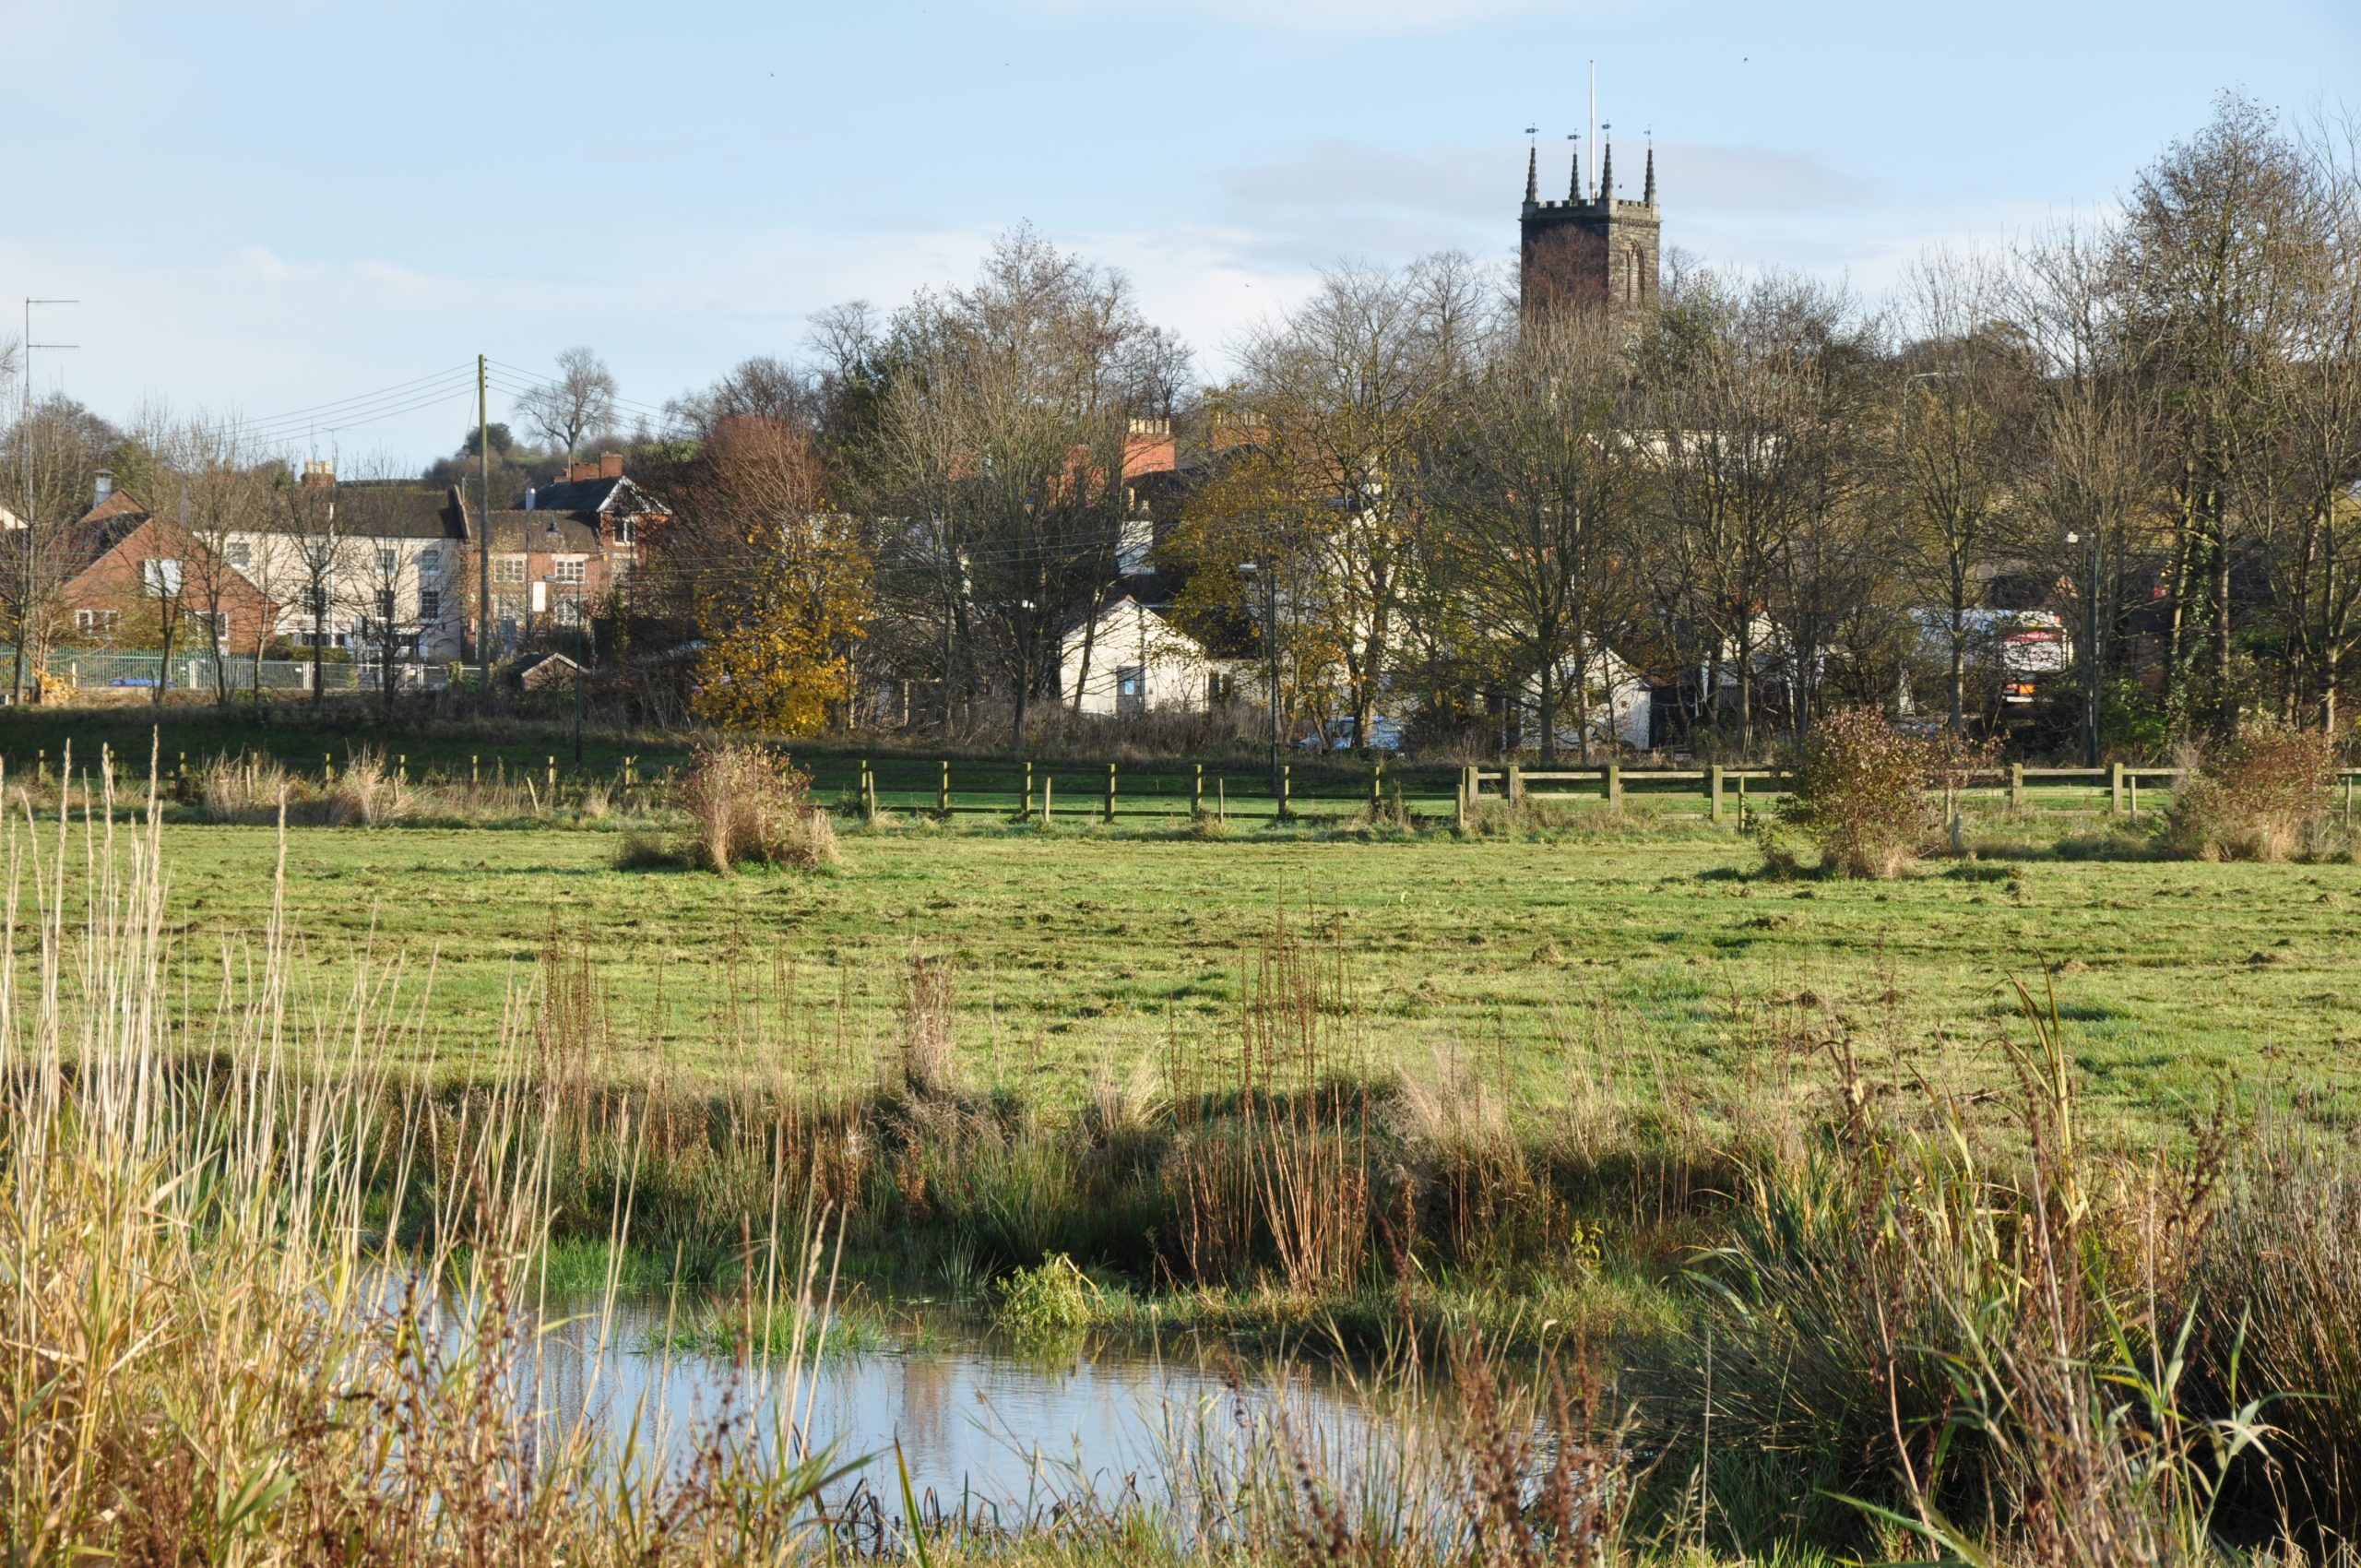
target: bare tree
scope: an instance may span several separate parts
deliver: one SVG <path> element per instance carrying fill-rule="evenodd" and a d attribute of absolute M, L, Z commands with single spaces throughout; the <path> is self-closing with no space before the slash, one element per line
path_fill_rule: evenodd
<path fill-rule="evenodd" d="M 1418 463 L 1442 430 L 1458 390 L 1470 378 L 1501 323 L 1491 290 L 1466 257 L 1445 253 L 1394 272 L 1356 267 L 1331 272 L 1301 308 L 1258 331 L 1243 347 L 1241 380 L 1221 401 L 1253 437 L 1230 486 L 1207 492 L 1192 511 L 1199 543 L 1228 544 L 1199 554 L 1238 562 L 1278 552 L 1294 585 L 1290 620 L 1336 649 L 1357 735 L 1366 744 L 1374 708 L 1395 666 L 1415 588 L 1422 502 Z"/>
<path fill-rule="evenodd" d="M 123 439 L 121 432 L 69 398 L 55 395 L 32 407 L 8 428 L 5 451 L 0 451 L 0 501 L 25 525 L 0 537 L 0 576 L 13 645 L 12 689 L 21 698 L 29 681 L 38 681 L 65 619 L 57 592 L 78 564 L 77 524 L 94 502 L 94 476 Z"/>
<path fill-rule="evenodd" d="M 2171 575 L 2174 595 L 2166 676 L 2180 713 L 2192 719 L 2202 713 L 2217 731 L 2234 728 L 2242 698 L 2235 663 L 2233 573 L 2243 517 L 2238 500 L 2270 486 L 2257 467 L 2271 460 L 2280 405 L 2269 393 L 2296 354 L 2302 281 L 2321 268 L 2331 234 L 2318 188 L 2298 148 L 2279 133 L 2269 113 L 2248 101 L 2225 97 L 2202 132 L 2170 149 L 2135 186 L 2122 241 L 2132 308 L 2148 319 L 2144 372 L 2157 389 L 2165 473 L 2175 499 L 2177 535 Z"/>
<path fill-rule="evenodd" d="M 558 355 L 558 377 L 518 398 L 516 408 L 552 446 L 561 449 L 569 460 L 574 459 L 586 438 L 611 430 L 615 420 L 618 382 L 597 354 L 588 347 L 574 347 Z"/>
<path fill-rule="evenodd" d="M 243 614 L 268 621 L 256 603 L 254 587 L 233 562 L 233 553 L 244 553 L 266 501 L 265 490 L 246 460 L 241 435 L 234 424 L 200 416 L 167 425 L 164 438 L 150 443 L 172 475 L 180 500 L 180 523 L 188 545 L 181 560 L 180 612 L 192 635 L 204 636 L 218 704 L 227 706 L 233 691 L 229 655 L 231 627 Z"/>
<path fill-rule="evenodd" d="M 881 515 L 899 519 L 880 537 L 881 588 L 897 600 L 903 614 L 928 623 L 939 647 L 947 727 L 958 695 L 972 700 L 979 679 L 1007 694 L 1016 744 L 1057 666 L 1062 630 L 1074 616 L 1092 612 L 1118 572 L 1126 432 L 1148 394 L 1142 365 L 1165 361 L 1145 350 L 1151 334 L 1122 276 L 1061 252 L 1028 229 L 1000 241 L 973 288 L 920 297 L 895 318 L 884 353 L 895 367 L 876 394 L 873 431 L 858 480 Z"/>
<path fill-rule="evenodd" d="M 1620 642 L 1643 599 L 1631 561 L 1637 469 L 1629 365 L 1619 329 L 1597 316 L 1565 311 L 1531 324 L 1472 383 L 1421 466 L 1433 505 L 1434 561 L 1480 640 L 1501 651 L 1507 691 L 1537 685 L 1541 755 L 1554 760 L 1560 742 L 1557 711 L 1571 692 L 1580 754 L 1588 762 L 1594 732 L 1592 694 L 1605 654 Z"/>
<path fill-rule="evenodd" d="M 1783 680 L 1796 728 L 1805 724 L 1833 606 L 1829 587 L 1843 580 L 1823 560 L 1794 558 L 1799 540 L 1827 534 L 1849 499 L 1842 440 L 1860 408 L 1861 326 L 1847 297 L 1797 278 L 1770 277 L 1738 289 L 1706 275 L 1681 280 L 1640 350 L 1651 424 L 1645 445 L 1658 535 L 1649 554 L 1659 600 L 1702 632 L 1703 705 L 1714 704 L 1726 680 L 1736 707 L 1736 742 L 1743 756 L 1758 739 L 1759 703 L 1766 667 Z M 1785 591 L 1790 618 L 1785 625 L 1768 612 L 1774 596 Z"/>
<path fill-rule="evenodd" d="M 2007 326 L 2001 276 L 1993 264 L 1938 251 L 1921 258 L 1905 275 L 1898 325 L 1904 339 L 1891 367 L 1892 431 L 1884 445 L 1884 476 L 1892 508 L 1894 563 L 1915 602 L 1940 609 L 1950 726 L 1956 731 L 1965 727 L 1968 665 L 1977 637 L 1971 613 L 1985 600 L 1986 570 L 2007 549 L 2012 441 L 2021 420 L 2025 363 L 2022 342 Z"/>

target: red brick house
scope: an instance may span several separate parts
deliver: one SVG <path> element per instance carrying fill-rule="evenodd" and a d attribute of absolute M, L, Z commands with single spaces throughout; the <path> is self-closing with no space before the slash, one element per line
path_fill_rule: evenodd
<path fill-rule="evenodd" d="M 622 455 L 609 453 L 595 461 L 572 464 L 556 483 L 526 491 L 520 508 L 492 510 L 489 522 L 494 649 L 510 652 L 552 634 L 570 634 L 585 626 L 623 591 L 634 569 L 645 560 L 648 541 L 671 517 L 670 510 L 623 475 Z M 472 635 L 479 603 L 471 576 L 477 567 L 479 515 L 463 487 L 457 500 L 464 510 L 470 578 L 464 608 Z"/>
<path fill-rule="evenodd" d="M 160 641 L 164 616 L 178 618 L 172 639 L 182 646 L 251 649 L 275 623 L 279 608 L 238 570 L 174 519 L 152 514 L 126 491 L 108 489 L 75 526 L 66 544 L 66 575 L 58 593 L 60 617 L 70 622 L 69 641 L 81 645 L 153 647 Z"/>

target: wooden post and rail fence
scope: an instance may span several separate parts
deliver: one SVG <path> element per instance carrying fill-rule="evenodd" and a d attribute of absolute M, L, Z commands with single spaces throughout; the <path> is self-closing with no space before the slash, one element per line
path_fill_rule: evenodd
<path fill-rule="evenodd" d="M 1761 800 L 1782 793 L 1793 782 L 1793 770 L 1756 765 L 1718 764 L 1689 768 L 1635 767 L 1613 761 L 1580 767 L 1532 768 L 1514 760 L 1500 766 L 1470 765 L 1457 768 L 1448 805 L 1452 823 L 1465 830 L 1485 807 L 1590 801 L 1615 811 L 1633 800 L 1698 800 L 1714 823 L 1746 817 Z M 418 771 L 406 753 L 385 758 L 386 771 L 404 786 L 464 783 L 471 793 L 516 784 L 533 791 L 539 811 L 558 807 L 562 784 L 584 799 L 601 790 L 627 813 L 669 796 L 678 767 L 644 771 L 636 755 L 611 768 L 562 770 L 553 754 L 524 759 L 470 754 L 464 776 L 448 765 Z M 2173 789 L 2188 773 L 2181 767 L 2118 762 L 2100 768 L 2010 764 L 1963 776 L 1962 788 L 1987 800 L 1999 795 L 2012 816 L 2066 790 L 2085 790 L 2086 811 L 2102 800 L 2107 816 L 2137 818 L 2142 787 Z M 899 809 L 926 811 L 925 793 L 932 793 L 931 812 L 943 821 L 965 814 L 1045 824 L 1055 821 L 1055 777 L 1036 761 L 988 766 L 998 782 L 963 800 L 955 790 L 954 761 L 943 757 L 930 771 L 915 761 L 905 763 Z M 1068 820 L 1230 818 L 1227 777 L 1216 775 L 1209 792 L 1204 763 L 1152 767 L 1147 788 L 1127 791 L 1122 766 L 1108 762 L 1097 808 L 1068 812 Z M 1396 811 L 1434 810 L 1443 804 L 1430 781 L 1422 792 L 1399 781 L 1400 764 L 1376 758 L 1365 780 L 1331 780 L 1312 801 L 1312 814 L 1348 814 L 1362 805 L 1373 816 L 1385 808 L 1390 783 Z M 849 803 L 862 820 L 873 821 L 888 809 L 871 759 L 855 764 Z M 1299 820 L 1290 764 L 1280 766 L 1276 795 L 1257 791 L 1256 814 L 1284 822 Z M 46 749 L 6 760 L 6 774 L 45 788 L 58 771 Z M 2342 817 L 2354 822 L 2361 768 L 2337 772 Z M 195 778 L 186 752 L 160 766 L 184 798 Z M 343 771 L 333 755 L 321 755 L 316 777 L 324 788 L 334 788 Z M 82 748 L 76 747 L 77 774 L 85 772 Z"/>

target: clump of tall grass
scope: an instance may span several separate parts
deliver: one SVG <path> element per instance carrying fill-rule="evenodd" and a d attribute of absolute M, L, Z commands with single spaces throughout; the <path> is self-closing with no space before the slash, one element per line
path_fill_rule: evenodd
<path fill-rule="evenodd" d="M 754 863 L 813 871 L 835 864 L 838 857 L 836 839 L 829 815 L 811 801 L 811 778 L 780 754 L 758 745 L 732 742 L 700 749 L 678 789 L 678 801 L 692 824 L 685 856 L 694 865 L 726 874 L 740 865 Z"/>
<path fill-rule="evenodd" d="M 197 805 L 208 821 L 222 824 L 265 825 L 275 820 L 283 802 L 292 796 L 299 799 L 309 791 L 299 791 L 285 768 L 268 754 L 243 751 L 233 756 L 217 755 L 203 760 L 194 782 Z"/>
<path fill-rule="evenodd" d="M 365 746 L 353 748 L 326 791 L 325 813 L 328 826 L 383 826 L 408 815 L 414 803 L 409 787 L 378 749 Z"/>
<path fill-rule="evenodd" d="M 2241 1368 L 2243 1329 L 2199 1345 L 2171 1254 L 2189 1247 L 2213 1157 L 2163 1171 L 2105 1171 L 2081 1136 L 2075 1072 L 2055 1009 L 2023 998 L 2034 1042 L 2018 1053 L 2020 1151 L 1997 1150 L 1945 1100 L 1916 1124 L 1881 1117 L 1847 1065 L 1840 1135 L 1805 1169 L 1762 1171 L 1700 1274 L 1711 1303 L 1678 1379 L 1696 1465 L 1723 1465 L 1722 1495 L 1752 1495 L 1760 1511 L 1746 1534 L 1842 1541 L 1844 1507 L 1869 1535 L 1900 1530 L 1951 1557 L 2080 1564 L 2196 1562 L 2209 1557 L 2234 1479 L 2279 1441 Z"/>
<path fill-rule="evenodd" d="M 2177 851 L 2204 860 L 2284 861 L 2311 849 L 2328 823 L 2338 771 L 2334 736 L 2251 720 L 2225 743 L 2183 759 L 2189 768 L 2177 792 L 2168 815 L 2167 840 Z"/>

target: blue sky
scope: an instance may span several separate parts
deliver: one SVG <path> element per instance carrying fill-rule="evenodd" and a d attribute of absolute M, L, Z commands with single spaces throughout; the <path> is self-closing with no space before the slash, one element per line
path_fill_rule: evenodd
<path fill-rule="evenodd" d="M 412 380 L 487 354 L 536 368 L 575 342 L 599 350 L 633 401 L 653 406 L 753 352 L 795 353 L 808 312 L 855 296 L 891 305 L 922 284 L 965 279 L 993 236 L 1020 220 L 1132 275 L 1151 315 L 1184 331 L 1214 374 L 1240 327 L 1300 296 L 1323 265 L 1454 247 L 1505 263 L 1513 254 L 1529 122 L 1560 187 L 1595 58 L 1621 180 L 1636 184 L 1643 131 L 1655 133 L 1667 238 L 1714 265 L 1807 268 L 1876 294 L 1924 245 L 2001 245 L 2054 218 L 2105 209 L 2166 143 L 2201 125 L 2217 92 L 2238 89 L 2293 116 L 2361 110 L 2361 5 L 2346 0 L 1799 3 L 1785 0 L 871 0 L 864 4 L 515 4 L 493 0 L 0 0 L 13 126 L 0 208 L 0 302 L 53 294 L 84 303 L 36 317 L 34 337 L 81 345 L 35 359 L 36 376 L 119 417 L 148 398 L 261 420 Z M 472 395 L 343 431 L 279 428 L 291 440 L 410 466 L 450 447 L 472 415 Z"/>

